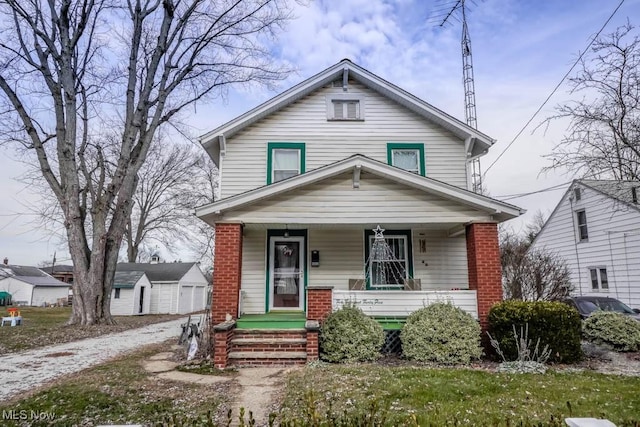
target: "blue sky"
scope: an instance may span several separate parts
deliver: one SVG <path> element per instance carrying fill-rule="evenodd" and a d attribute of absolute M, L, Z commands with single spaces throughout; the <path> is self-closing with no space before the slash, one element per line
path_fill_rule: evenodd
<path fill-rule="evenodd" d="M 344 58 L 351 60 L 452 115 L 464 121 L 460 41 L 461 28 L 459 22 L 441 28 L 429 22 L 437 5 L 450 2 L 419 0 L 331 0 L 294 4 L 295 19 L 289 23 L 273 50 L 279 59 L 298 69 L 275 91 L 254 87 L 242 87 L 230 91 L 226 99 L 199 105 L 187 121 L 194 135 L 202 134 L 229 120 L 293 85 Z M 618 4 L 618 0 L 573 0 L 557 1 L 476 0 L 468 16 L 474 64 L 478 128 L 498 141 L 482 161 L 483 170 L 494 161 L 550 93 Z M 570 181 L 572 176 L 560 171 L 541 174 L 541 168 L 550 164 L 544 157 L 562 137 L 567 123 L 556 122 L 545 132 L 538 130 L 532 134 L 534 127 L 553 112 L 553 106 L 572 98 L 565 83 L 557 92 L 530 126 L 487 174 L 484 181 L 491 195 L 496 197 L 533 191 Z M 51 258 L 55 250 L 63 260 L 65 250 L 43 233 L 31 229 L 22 201 L 37 202 L 30 190 L 14 180 L 22 171 L 22 165 L 14 160 L 17 156 L 11 149 L 0 148 L 0 258 L 8 257 L 13 264 L 35 264 Z M 538 210 L 549 212 L 561 198 L 563 188 L 509 201 L 530 211 L 526 217 L 510 222 L 516 230 Z M 640 0 L 626 0 L 603 32 L 608 33 L 626 22 L 640 16 Z"/>

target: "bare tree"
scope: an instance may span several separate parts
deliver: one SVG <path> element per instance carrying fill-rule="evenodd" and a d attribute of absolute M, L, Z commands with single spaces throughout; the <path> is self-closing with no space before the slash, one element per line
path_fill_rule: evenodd
<path fill-rule="evenodd" d="M 289 18 L 286 0 L 130 0 L 126 1 L 104 0 L 6 0 L 0 3 L 0 128 L 3 141 L 17 143 L 36 153 L 39 169 L 62 209 L 69 250 L 74 264 L 74 301 L 70 324 L 112 323 L 109 298 L 120 247 L 133 205 L 132 200 L 138 176 L 157 132 L 166 124 L 177 119 L 184 108 L 198 101 L 220 95 L 231 84 L 247 82 L 271 83 L 286 76 L 286 70 L 275 65 L 264 42 Z M 113 144 L 103 136 L 113 129 L 119 143 Z"/>
<path fill-rule="evenodd" d="M 125 231 L 125 240 L 128 262 L 136 262 L 142 245 L 147 246 L 147 253 L 154 244 L 160 244 L 173 253 L 182 248 L 193 248 L 194 242 L 199 242 L 200 221 L 192 214 L 194 206 L 213 202 L 215 198 L 215 189 L 217 185 L 217 168 L 203 150 L 182 144 L 167 148 L 160 144 L 154 144 L 145 163 L 138 174 L 138 185 L 133 197 L 134 206 Z"/>
<path fill-rule="evenodd" d="M 503 288 L 505 299 L 512 299 L 530 301 L 545 300 L 549 301 L 558 300 L 569 296 L 571 289 L 571 276 L 564 260 L 555 254 L 536 249 L 531 249 L 531 242 L 528 235 L 520 236 L 510 231 L 503 230 L 501 234 L 500 248 L 503 277 Z"/>
<path fill-rule="evenodd" d="M 595 40 L 588 54 L 581 60 L 579 73 L 569 80 L 574 95 L 582 95 L 582 99 L 566 103 L 557 107 L 557 114 L 550 118 L 546 122 L 561 118 L 569 119 L 570 123 L 567 134 L 548 156 L 552 161 L 552 165 L 546 169 L 565 168 L 582 176 L 588 176 L 600 179 L 631 180 L 640 180 L 640 40 L 635 32 L 633 26 L 628 23 L 611 34 Z"/>

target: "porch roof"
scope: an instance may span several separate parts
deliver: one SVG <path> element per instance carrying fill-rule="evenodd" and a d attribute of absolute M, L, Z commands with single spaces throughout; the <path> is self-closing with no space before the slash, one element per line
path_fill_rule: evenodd
<path fill-rule="evenodd" d="M 259 205 L 271 202 L 276 203 L 287 197 L 308 196 L 307 189 L 313 189 L 314 184 L 330 183 L 332 179 L 342 175 L 350 177 L 348 185 L 340 188 L 347 204 L 357 197 L 366 197 L 366 191 L 360 188 L 360 178 L 363 173 L 373 177 L 378 177 L 380 182 L 412 191 L 403 203 L 411 205 L 411 209 L 420 214 L 420 204 L 430 199 L 433 212 L 437 217 L 438 209 L 448 216 L 448 223 L 490 220 L 501 222 L 518 216 L 525 212 L 521 208 L 427 177 L 420 176 L 361 155 L 354 155 L 345 159 L 294 177 L 223 199 L 217 202 L 196 208 L 196 215 L 210 224 L 220 221 L 234 221 L 234 213 L 238 214 L 235 220 L 250 223 L 270 222 L 258 215 L 247 215 L 248 212 L 268 209 Z M 303 214 L 287 219 L 287 213 L 294 214 L 284 206 L 279 206 L 280 214 L 271 216 L 284 223 L 302 223 L 310 219 Z M 334 196 L 326 193 L 316 195 L 322 207 L 339 203 Z M 328 217 L 317 217 L 310 223 L 335 223 L 335 218 Z M 401 222 L 410 223 L 418 223 L 425 222 L 417 217 L 413 219 L 409 213 Z M 344 223 L 358 223 L 366 218 L 361 218 L 359 214 L 350 221 L 345 213 Z"/>

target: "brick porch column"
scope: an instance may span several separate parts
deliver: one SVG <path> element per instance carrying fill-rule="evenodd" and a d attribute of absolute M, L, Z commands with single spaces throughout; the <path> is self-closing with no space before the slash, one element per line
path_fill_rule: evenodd
<path fill-rule="evenodd" d="M 466 237 L 469 281 L 469 288 L 477 291 L 478 314 L 482 331 L 482 343 L 488 343 L 486 332 L 488 326 L 487 317 L 492 304 L 502 301 L 502 284 L 500 254 L 499 249 L 497 223 L 472 223 L 466 227 Z"/>
<path fill-rule="evenodd" d="M 212 303 L 211 311 L 212 315 L 212 324 L 217 324 L 225 321 L 228 313 L 235 319 L 238 317 L 239 294 L 241 281 L 242 247 L 242 224 L 225 224 L 216 224 L 215 237 L 215 250 Z"/>
<path fill-rule="evenodd" d="M 307 320 L 315 320 L 321 322 L 332 312 L 332 292 L 333 286 L 315 286 L 307 288 Z"/>
<path fill-rule="evenodd" d="M 307 309 L 306 336 L 307 342 L 306 346 L 307 362 L 319 359 L 319 339 L 320 325 L 332 311 L 332 294 L 333 286 L 316 286 L 307 288 Z"/>

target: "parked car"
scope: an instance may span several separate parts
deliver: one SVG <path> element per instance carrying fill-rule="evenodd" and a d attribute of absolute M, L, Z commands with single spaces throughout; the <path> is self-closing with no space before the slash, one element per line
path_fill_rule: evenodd
<path fill-rule="evenodd" d="M 594 311 L 599 310 L 612 311 L 621 313 L 629 316 L 640 322 L 640 315 L 637 310 L 632 309 L 617 299 L 609 297 L 589 296 L 580 296 L 578 297 L 572 297 L 561 301 L 575 308 L 579 313 L 582 319 L 585 319 L 591 315 Z"/>

